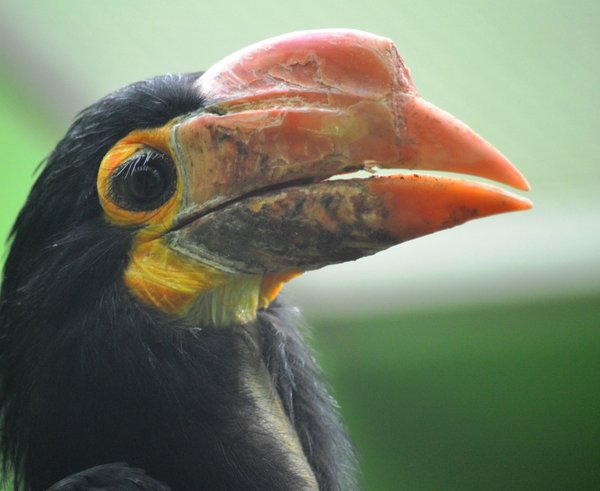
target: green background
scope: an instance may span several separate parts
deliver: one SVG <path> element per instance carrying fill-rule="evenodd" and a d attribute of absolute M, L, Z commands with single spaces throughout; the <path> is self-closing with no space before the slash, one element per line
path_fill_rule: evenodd
<path fill-rule="evenodd" d="M 600 70 L 600 4 L 596 1 L 419 1 L 388 0 L 220 2 L 178 1 L 40 1 L 0 2 L 0 236 L 5 237 L 32 183 L 35 167 L 50 151 L 78 110 L 119 86 L 160 73 L 199 70 L 249 43 L 289 31 L 325 27 L 349 27 L 371 31 L 394 39 L 423 97 L 461 118 L 506 154 L 530 181 L 535 208 L 525 213 L 494 217 L 408 243 L 374 257 L 304 275 L 285 289 L 315 328 L 314 342 L 361 457 L 364 490 L 600 489 L 600 137 L 600 93 L 597 89 Z"/>

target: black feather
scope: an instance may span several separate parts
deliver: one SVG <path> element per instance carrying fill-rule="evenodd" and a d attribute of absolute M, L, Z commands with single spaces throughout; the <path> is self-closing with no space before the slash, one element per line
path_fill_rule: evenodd
<path fill-rule="evenodd" d="M 114 463 L 95 467 L 78 473 L 62 480 L 51 487 L 46 491 L 170 491 L 170 488 L 162 483 L 146 475 L 144 471 L 140 469 L 132 468 L 122 463 Z"/>

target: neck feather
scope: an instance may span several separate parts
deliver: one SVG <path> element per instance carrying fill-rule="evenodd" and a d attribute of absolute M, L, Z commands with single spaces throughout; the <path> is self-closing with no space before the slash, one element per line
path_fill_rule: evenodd
<path fill-rule="evenodd" d="M 22 344 L 14 349 L 13 363 L 4 369 L 3 391 L 4 431 L 2 446 L 6 458 L 17 468 L 17 479 L 32 489 L 44 489 L 64 476 L 101 464 L 122 460 L 179 490 L 198 489 L 200 483 L 210 489 L 287 489 L 292 490 L 327 489 L 351 489 L 351 451 L 331 400 L 320 381 L 320 375 L 312 357 L 290 319 L 289 310 L 275 302 L 268 310 L 259 310 L 256 322 L 226 327 L 179 326 L 136 302 L 122 290 L 113 297 L 103 296 L 95 311 L 87 311 L 59 326 L 46 322 L 38 327 L 45 330 L 45 343 Z"/>

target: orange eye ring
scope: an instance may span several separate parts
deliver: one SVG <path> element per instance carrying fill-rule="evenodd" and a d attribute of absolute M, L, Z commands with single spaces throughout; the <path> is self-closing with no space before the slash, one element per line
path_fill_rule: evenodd
<path fill-rule="evenodd" d="M 119 226 L 144 226 L 143 237 L 154 238 L 161 235 L 168 229 L 172 222 L 182 195 L 182 187 L 179 169 L 174 160 L 169 144 L 169 139 L 171 124 L 161 128 L 150 130 L 135 130 L 115 144 L 102 160 L 97 177 L 97 187 L 101 205 L 109 222 Z"/>

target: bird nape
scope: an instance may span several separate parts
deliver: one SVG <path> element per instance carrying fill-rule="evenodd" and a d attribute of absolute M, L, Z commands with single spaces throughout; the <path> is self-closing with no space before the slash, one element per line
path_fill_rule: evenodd
<path fill-rule="evenodd" d="M 0 365 L 1 445 L 4 473 L 13 472 L 16 489 L 41 490 L 74 473 L 54 489 L 86 489 L 85 483 L 125 480 L 149 489 L 198 490 L 345 490 L 354 488 L 354 452 L 318 368 L 299 331 L 297 314 L 277 298 L 283 283 L 305 271 L 366 256 L 402 242 L 483 216 L 530 208 L 529 201 L 492 185 L 454 178 L 402 172 L 386 176 L 377 175 L 377 168 L 450 171 L 488 178 L 526 191 L 528 183 L 508 160 L 461 122 L 420 98 L 394 45 L 384 38 L 352 30 L 326 30 L 295 33 L 268 40 L 235 53 L 203 73 L 161 76 L 119 89 L 82 112 L 48 158 L 14 226 L 3 278 L 0 308 Z M 357 170 L 369 170 L 368 179 L 351 174 Z"/>

